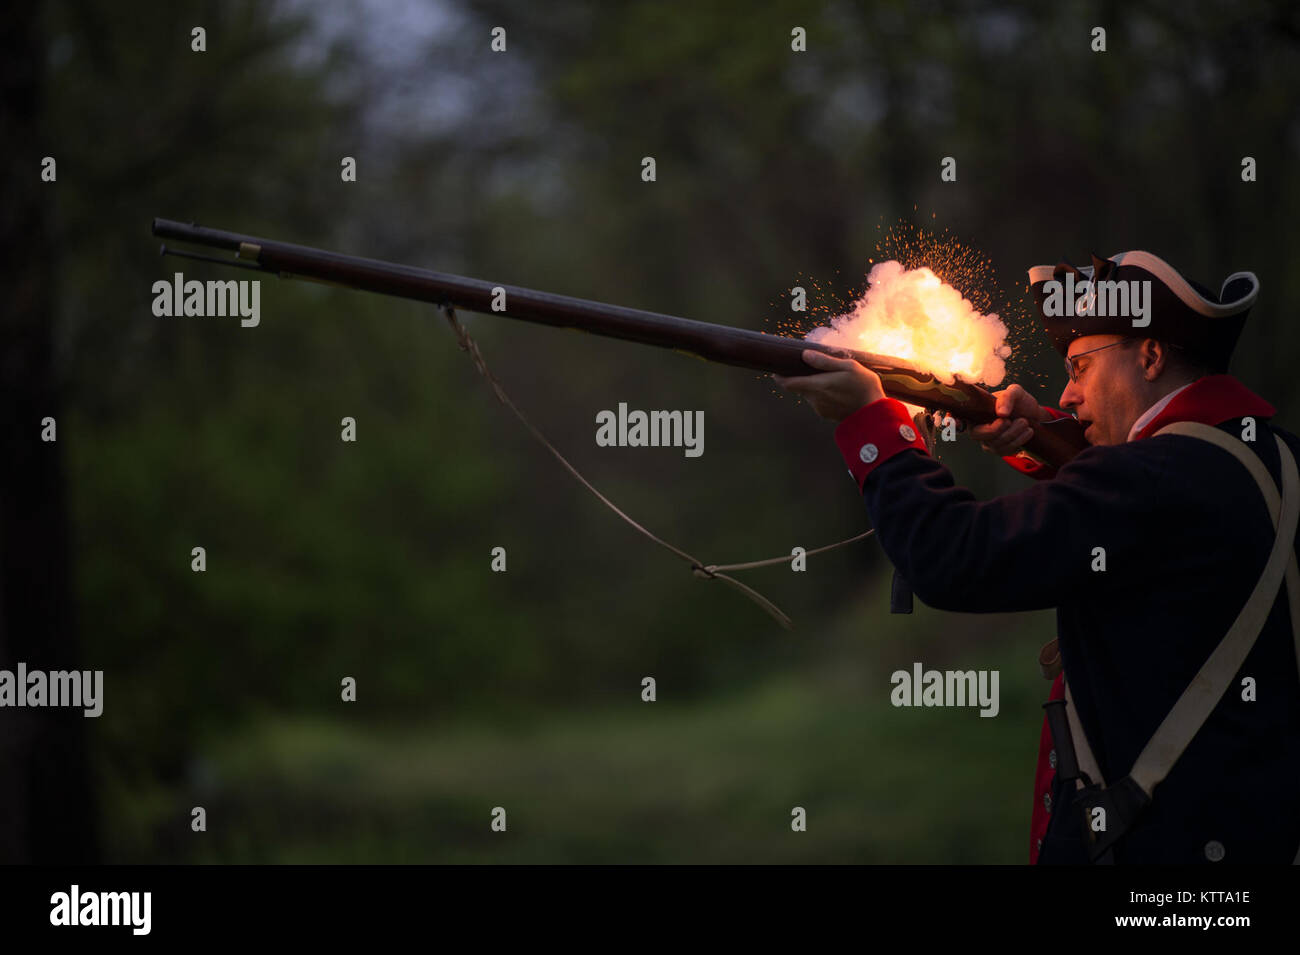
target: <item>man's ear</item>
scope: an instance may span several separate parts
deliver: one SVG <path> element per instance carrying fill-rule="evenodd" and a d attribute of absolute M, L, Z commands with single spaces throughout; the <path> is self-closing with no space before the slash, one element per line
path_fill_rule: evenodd
<path fill-rule="evenodd" d="M 1169 353 L 1169 347 L 1164 343 L 1154 339 L 1144 339 L 1140 346 L 1140 353 L 1145 380 L 1154 381 L 1160 377 L 1167 368 Z"/>

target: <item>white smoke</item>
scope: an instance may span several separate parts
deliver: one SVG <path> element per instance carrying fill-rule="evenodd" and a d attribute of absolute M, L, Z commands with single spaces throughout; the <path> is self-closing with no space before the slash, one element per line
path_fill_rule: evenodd
<path fill-rule="evenodd" d="M 996 387 L 1006 376 L 1005 360 L 1012 352 L 1006 341 L 1008 330 L 997 314 L 982 315 L 957 289 L 943 282 L 927 267 L 907 271 L 897 260 L 875 264 L 868 275 L 869 288 L 848 313 L 832 318 L 830 326 L 819 326 L 804 336 L 810 341 L 904 359 L 950 384 L 956 378 Z"/>

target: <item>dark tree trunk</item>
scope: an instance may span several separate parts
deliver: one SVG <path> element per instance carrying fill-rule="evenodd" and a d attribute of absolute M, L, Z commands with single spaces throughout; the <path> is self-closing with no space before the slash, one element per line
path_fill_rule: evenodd
<path fill-rule="evenodd" d="M 53 348 L 53 286 L 48 212 L 58 183 L 41 182 L 41 156 L 59 151 L 42 141 L 41 100 L 45 50 L 38 3 L 10 8 L 0 29 L 0 83 L 4 84 L 0 125 L 6 197 L 0 204 L 0 286 L 6 303 L 0 314 L 0 668 L 13 670 L 21 660 L 31 669 L 87 669 L 74 639 L 69 536 L 61 447 L 68 434 L 61 416 Z M 97 827 L 90 790 L 82 710 L 73 708 L 5 709 L 0 709 L 0 863 L 69 863 L 98 861 Z M 41 420 L 56 418 L 60 442 L 41 441 Z"/>

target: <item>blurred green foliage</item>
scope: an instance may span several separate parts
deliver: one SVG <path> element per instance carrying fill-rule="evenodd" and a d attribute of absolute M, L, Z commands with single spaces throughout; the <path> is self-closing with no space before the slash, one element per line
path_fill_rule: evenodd
<path fill-rule="evenodd" d="M 406 6 L 144 2 L 129 19 L 107 2 L 60 0 L 48 7 L 49 150 L 60 162 L 55 204 L 60 365 L 73 416 L 59 427 L 70 457 L 79 616 L 87 664 L 107 671 L 106 714 L 92 727 L 110 860 L 1021 861 L 1044 687 L 1032 663 L 1051 616 L 887 615 L 888 566 L 870 542 L 812 559 L 805 575 L 766 569 L 746 577 L 796 618 L 789 635 L 721 584 L 706 584 L 621 524 L 555 464 L 494 400 L 434 308 L 303 283 L 263 281 L 261 325 L 151 316 L 155 279 L 232 277 L 197 263 L 158 259 L 148 223 L 156 215 L 730 324 L 775 330 L 789 286 L 806 276 L 845 295 L 860 284 L 884 228 L 901 219 L 949 230 L 990 256 L 1020 343 L 1016 376 L 1052 400 L 1060 371 L 1024 313 L 1024 268 L 1060 258 L 1149 247 L 1212 286 L 1236 269 L 1256 270 L 1264 287 L 1234 369 L 1294 418 L 1297 288 L 1287 281 L 1297 211 L 1296 12 L 1283 2 L 1190 10 L 1179 4 L 785 3 L 442 3 L 427 22 Z M 758 376 L 629 345 L 477 316 L 462 317 L 514 399 L 605 493 L 654 531 L 711 563 L 756 559 L 849 537 L 867 523 L 825 424 Z M 887 673 L 916 659 L 932 667 L 1002 670 L 1002 715 L 891 709 Z M 594 414 L 617 405 L 706 410 L 705 455 L 594 447 Z M 959 477 L 985 496 L 1024 485 L 977 449 L 951 451 Z M 488 833 L 487 808 L 510 808 L 511 836 Z M 210 833 L 189 833 L 189 808 L 208 800 Z M 790 806 L 809 807 L 807 839 L 788 832 Z M 1094 21 L 1108 26 L 1108 53 L 1088 49 Z M 642 676 L 658 678 L 660 703 L 638 701 Z M 507 26 L 508 53 L 489 51 L 490 26 Z M 1260 182 L 1240 182 L 1241 156 L 1257 157 Z M 939 159 L 957 157 L 958 183 L 939 182 Z M 339 703 L 341 677 L 358 679 L 358 703 Z M 357 157 L 358 183 L 339 181 L 341 157 Z M 357 444 L 338 440 L 343 415 L 358 420 Z M 792 26 L 808 29 L 808 53 L 790 52 Z M 193 25 L 206 25 L 208 53 L 190 52 Z M 193 546 L 207 548 L 208 572 L 190 572 Z M 489 551 L 502 545 L 508 573 L 489 572 Z M 657 157 L 658 182 L 640 181 L 644 155 Z M 415 56 L 382 55 L 405 41 Z"/>

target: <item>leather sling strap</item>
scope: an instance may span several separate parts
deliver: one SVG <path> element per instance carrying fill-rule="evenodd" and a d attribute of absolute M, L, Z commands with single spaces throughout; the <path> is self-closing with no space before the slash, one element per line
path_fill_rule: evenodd
<path fill-rule="evenodd" d="M 1100 769 L 1077 716 L 1075 705 L 1067 679 L 1063 681 L 1064 696 L 1066 703 L 1065 711 L 1071 737 L 1074 742 L 1077 763 L 1080 771 L 1085 774 L 1090 782 L 1099 784 L 1104 782 Z M 1085 787 L 1085 781 L 1081 778 L 1076 781 L 1076 788 L 1081 789 Z"/>
<path fill-rule="evenodd" d="M 1244 444 L 1231 437 L 1219 429 L 1190 422 L 1178 422 L 1165 427 L 1158 433 L 1179 433 L 1204 438 L 1235 454 L 1251 473 L 1262 492 L 1276 531 L 1280 518 L 1280 497 L 1271 476 L 1257 455 L 1247 452 Z M 1287 564 L 1285 580 L 1290 608 L 1295 608 L 1289 613 L 1292 629 L 1298 670 L 1300 670 L 1300 567 L 1292 554 L 1292 558 Z"/>
<path fill-rule="evenodd" d="M 1252 472 L 1264 495 L 1277 532 L 1269 560 L 1251 596 L 1227 634 L 1142 751 L 1130 774 L 1148 794 L 1162 781 L 1221 698 L 1245 660 L 1272 609 L 1284 576 L 1300 577 L 1295 571 L 1295 536 L 1300 507 L 1300 483 L 1294 459 L 1285 443 L 1276 437 L 1282 465 L 1282 496 L 1280 509 L 1272 478 L 1258 457 L 1243 444 L 1217 428 L 1193 422 L 1175 422 L 1157 432 L 1188 435 L 1213 442 L 1233 454 Z M 1293 637 L 1300 643 L 1300 606 L 1295 606 L 1297 587 L 1288 586 Z"/>
<path fill-rule="evenodd" d="M 1129 775 L 1148 797 L 1169 772 L 1221 699 L 1252 648 L 1276 601 L 1282 580 L 1286 578 L 1291 625 L 1300 670 L 1300 575 L 1294 548 L 1297 520 L 1300 516 L 1300 474 L 1290 450 L 1280 438 L 1276 438 L 1282 465 L 1282 493 L 1280 497 L 1265 466 L 1245 445 L 1215 427 L 1187 421 L 1169 424 L 1156 434 L 1178 434 L 1208 440 L 1234 455 L 1250 472 L 1261 489 L 1275 527 L 1275 538 L 1268 561 L 1248 600 L 1228 632 L 1204 664 L 1139 755 Z M 1067 713 L 1080 769 L 1096 783 L 1103 782 L 1090 746 L 1075 717 L 1069 687 L 1065 681 Z M 1294 860 L 1300 865 L 1300 851 Z"/>

